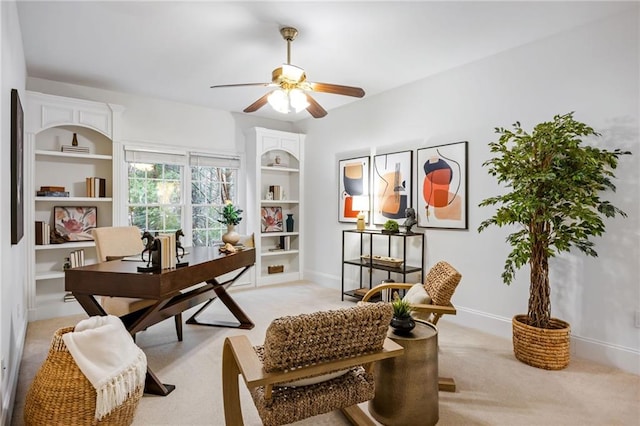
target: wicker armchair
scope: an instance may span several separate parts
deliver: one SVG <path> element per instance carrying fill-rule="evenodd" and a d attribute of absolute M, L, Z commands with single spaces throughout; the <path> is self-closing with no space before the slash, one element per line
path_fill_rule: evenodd
<path fill-rule="evenodd" d="M 372 369 L 374 361 L 402 355 L 404 349 L 386 337 L 392 311 L 390 304 L 368 304 L 344 309 L 280 318 L 273 321 L 267 329 L 264 346 L 252 347 L 246 335 L 225 338 L 222 364 L 225 422 L 227 426 L 243 425 L 239 394 L 239 374 L 244 380 L 265 426 L 288 424 L 306 418 L 340 409 L 353 424 L 373 424 L 369 418 L 357 405 L 373 398 L 375 390 Z"/>
<path fill-rule="evenodd" d="M 127 227 L 101 227 L 93 229 L 92 232 L 96 245 L 97 256 L 99 262 L 103 262 L 134 255 L 140 255 L 144 247 L 141 238 L 140 230 L 134 226 Z M 103 296 L 101 299 L 101 304 L 106 313 L 120 317 L 125 316 L 150 306 L 157 302 L 156 300 L 146 299 Z M 183 341 L 182 314 L 179 313 L 174 316 L 177 337 L 179 341 Z"/>
<path fill-rule="evenodd" d="M 412 314 L 416 319 L 429 322 L 435 325 L 443 315 L 448 314 L 456 315 L 456 309 L 450 300 L 462 277 L 460 273 L 452 266 L 448 263 L 444 261 L 440 261 L 431 268 L 425 278 L 424 287 L 430 299 L 430 303 L 412 304 L 413 313 Z M 365 302 L 380 293 L 386 290 L 387 298 L 390 298 L 394 290 L 409 290 L 415 284 L 407 283 L 385 283 L 377 286 L 368 291 L 361 301 Z M 450 391 L 455 391 L 455 381 L 451 378 L 439 378 L 439 390 Z"/>

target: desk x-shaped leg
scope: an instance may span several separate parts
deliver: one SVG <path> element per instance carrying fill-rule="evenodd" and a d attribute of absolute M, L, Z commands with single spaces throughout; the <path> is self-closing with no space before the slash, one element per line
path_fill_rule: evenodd
<path fill-rule="evenodd" d="M 208 280 L 206 286 L 209 286 L 215 292 L 215 296 L 211 298 L 186 321 L 187 324 L 191 324 L 221 327 L 225 327 L 245 329 L 252 329 L 255 325 L 239 306 L 235 302 L 227 292 L 226 289 L 239 279 L 251 266 L 244 268 L 233 278 L 220 284 L 215 278 Z M 220 321 L 207 323 L 199 322 L 197 318 L 208 306 L 217 299 L 220 299 L 233 315 L 238 320 L 239 324 L 225 321 Z"/>

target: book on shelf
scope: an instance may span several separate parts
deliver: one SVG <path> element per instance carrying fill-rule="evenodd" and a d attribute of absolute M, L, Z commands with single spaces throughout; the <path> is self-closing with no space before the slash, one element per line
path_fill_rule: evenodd
<path fill-rule="evenodd" d="M 272 199 L 275 200 L 281 200 L 281 187 L 278 185 L 270 185 L 269 187 L 269 191 L 272 195 Z"/>
<path fill-rule="evenodd" d="M 84 147 L 68 145 L 63 145 L 61 146 L 61 150 L 62 152 L 75 153 L 90 153 L 89 149 L 88 147 Z"/>
<path fill-rule="evenodd" d="M 63 186 L 41 186 L 40 189 L 40 191 L 48 191 L 63 192 L 65 191 L 65 187 Z"/>
<path fill-rule="evenodd" d="M 48 223 L 40 221 L 35 221 L 35 241 L 36 245 L 46 245 L 50 244 L 50 227 Z"/>
<path fill-rule="evenodd" d="M 291 246 L 290 243 L 291 237 L 289 236 L 281 236 L 280 239 L 280 246 L 283 250 L 287 251 L 291 250 Z"/>
<path fill-rule="evenodd" d="M 69 292 L 67 292 L 64 296 L 63 300 L 65 301 L 63 302 L 71 302 L 76 300 L 75 296 L 73 296 L 73 294 Z"/>
<path fill-rule="evenodd" d="M 85 266 L 85 262 L 84 249 L 79 249 L 81 250 L 77 250 L 70 252 L 69 257 L 70 264 L 71 268 L 73 268 Z"/>
<path fill-rule="evenodd" d="M 39 190 L 41 191 L 37 191 L 36 195 L 38 196 L 51 197 L 69 197 L 70 192 L 66 191 L 47 191 Z"/>
<path fill-rule="evenodd" d="M 98 198 L 102 198 L 106 197 L 106 179 L 98 177 L 88 177 L 84 180 L 86 180 L 86 191 L 87 197 Z"/>

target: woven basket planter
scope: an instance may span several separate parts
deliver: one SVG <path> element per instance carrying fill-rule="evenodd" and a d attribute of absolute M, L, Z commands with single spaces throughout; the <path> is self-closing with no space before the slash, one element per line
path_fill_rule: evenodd
<path fill-rule="evenodd" d="M 550 328 L 546 329 L 534 327 L 527 324 L 528 316 L 523 314 L 514 316 L 512 320 L 513 340 L 513 346 L 515 357 L 522 362 L 535 367 L 550 370 L 557 370 L 565 368 L 569 364 L 570 356 L 570 325 L 566 322 L 553 318 L 550 321 Z"/>
<path fill-rule="evenodd" d="M 47 357 L 32 382 L 26 396 L 24 411 L 24 424 L 28 426 L 55 425 L 111 425 L 115 426 L 130 425 L 133 420 L 134 414 L 144 390 L 142 385 L 127 400 L 99 421 L 95 419 L 96 400 L 97 394 L 94 388 L 78 367 L 63 341 L 62 337 L 65 333 L 73 331 L 73 326 L 56 330 Z"/>

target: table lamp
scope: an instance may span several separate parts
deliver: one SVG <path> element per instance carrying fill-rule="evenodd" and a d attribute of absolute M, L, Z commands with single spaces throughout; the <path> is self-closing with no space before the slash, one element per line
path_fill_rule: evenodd
<path fill-rule="evenodd" d="M 365 212 L 369 212 L 369 196 L 365 195 L 360 196 L 354 196 L 352 204 L 352 210 L 359 212 L 357 216 L 357 231 L 365 231 Z"/>

